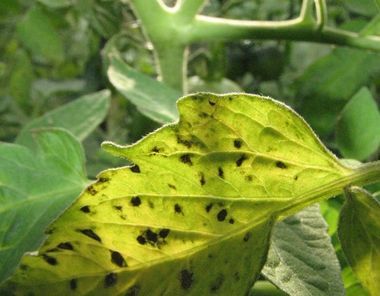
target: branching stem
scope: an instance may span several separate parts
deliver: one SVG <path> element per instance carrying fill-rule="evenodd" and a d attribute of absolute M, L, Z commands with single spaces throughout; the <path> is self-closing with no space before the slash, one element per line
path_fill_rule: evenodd
<path fill-rule="evenodd" d="M 184 91 L 185 87 L 185 77 L 187 60 L 185 53 L 189 45 L 195 42 L 208 41 L 230 41 L 243 39 L 304 41 L 331 44 L 380 51 L 380 36 L 364 35 L 327 26 L 328 20 L 326 0 L 303 0 L 300 15 L 294 19 L 282 21 L 264 21 L 236 20 L 206 16 L 197 14 L 207 0 L 178 0 L 174 8 L 169 8 L 159 0 L 130 0 L 133 9 L 140 21 L 147 38 L 153 45 L 158 69 L 161 79 L 171 87 Z"/>

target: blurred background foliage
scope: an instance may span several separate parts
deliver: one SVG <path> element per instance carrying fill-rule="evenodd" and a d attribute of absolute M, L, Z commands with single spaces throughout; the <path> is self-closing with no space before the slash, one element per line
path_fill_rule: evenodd
<path fill-rule="evenodd" d="M 23 128 L 46 113 L 74 101 L 80 96 L 105 89 L 111 90 L 111 103 L 105 120 L 83 141 L 87 159 L 87 173 L 93 179 L 100 170 L 126 163 L 109 157 L 98 148 L 103 140 L 114 141 L 121 144 L 132 143 L 161 125 L 140 112 L 137 104 L 133 104 L 114 88 L 107 75 L 109 63 L 106 55 L 116 51 L 127 64 L 139 72 L 152 77 L 156 76 L 151 45 L 144 37 L 127 1 L 99 0 L 0 0 L 0 141 L 13 143 Z M 380 88 L 380 53 L 363 50 L 300 42 L 243 40 L 239 42 L 194 44 L 190 49 L 188 71 L 188 88 L 190 92 L 199 91 L 225 92 L 242 91 L 270 96 L 293 107 L 308 121 L 325 144 L 339 157 L 367 161 L 379 159 L 380 127 L 380 117 L 378 109 Z M 203 10 L 204 14 L 236 19 L 281 20 L 292 18 L 299 14 L 301 0 L 210 0 Z M 328 4 L 330 25 L 356 31 L 369 30 L 374 34 L 380 34 L 379 8 L 374 0 L 329 0 Z M 323 207 L 338 254 L 340 249 L 335 232 L 340 200 L 333 200 Z M 353 295 L 358 295 L 357 284 L 349 270 L 345 269 L 346 284 L 351 287 Z M 174 1 L 164 1 L 170 5 Z M 342 265 L 346 265 L 341 255 Z"/>

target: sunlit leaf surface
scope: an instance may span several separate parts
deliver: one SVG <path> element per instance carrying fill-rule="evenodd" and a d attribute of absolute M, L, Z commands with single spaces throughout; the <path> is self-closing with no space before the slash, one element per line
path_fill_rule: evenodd
<path fill-rule="evenodd" d="M 178 101 L 180 119 L 178 123 L 163 127 L 132 146 L 122 147 L 106 142 L 104 148 L 133 162 L 132 166 L 104 171 L 79 199 L 47 231 L 50 235 L 38 255 L 25 257 L 8 287 L 18 293 L 34 292 L 39 295 L 66 295 L 70 292 L 95 295 L 153 295 L 207 295 L 214 292 L 220 295 L 244 295 L 251 287 L 265 261 L 273 219 L 285 210 L 307 205 L 313 190 L 349 174 L 351 170 L 342 166 L 335 157 L 326 150 L 301 118 L 287 107 L 268 98 L 241 94 L 219 96 L 210 94 L 196 94 Z"/>

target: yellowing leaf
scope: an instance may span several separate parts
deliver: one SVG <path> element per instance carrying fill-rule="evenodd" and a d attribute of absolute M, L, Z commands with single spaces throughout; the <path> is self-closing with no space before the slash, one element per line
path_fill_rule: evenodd
<path fill-rule="evenodd" d="M 347 200 L 341 211 L 338 232 L 342 247 L 348 261 L 361 283 L 368 291 L 373 296 L 378 295 L 380 288 L 380 203 L 368 192 L 358 187 L 354 187 L 347 190 L 346 194 Z"/>
<path fill-rule="evenodd" d="M 39 295 L 66 295 L 73 290 L 80 294 L 103 295 L 181 295 L 207 295 L 214 292 L 220 295 L 245 295 L 250 288 L 265 262 L 272 225 L 277 215 L 287 215 L 319 199 L 328 197 L 340 191 L 341 184 L 345 185 L 353 170 L 343 166 L 320 142 L 306 123 L 289 108 L 268 98 L 243 94 L 223 95 L 198 94 L 182 98 L 178 103 L 180 118 L 178 123 L 165 126 L 132 146 L 122 147 L 106 142 L 104 148 L 133 162 L 133 166 L 108 170 L 100 174 L 97 182 L 90 186 L 74 204 L 48 230 L 49 236 L 37 255 L 27 255 L 7 287 L 17 293 L 33 292 Z"/>

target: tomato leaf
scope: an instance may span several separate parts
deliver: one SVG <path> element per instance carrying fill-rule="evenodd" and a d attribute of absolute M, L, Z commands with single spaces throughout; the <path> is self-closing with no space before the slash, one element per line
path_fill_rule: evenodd
<path fill-rule="evenodd" d="M 31 145 L 33 142 L 32 135 L 30 131 L 37 128 L 48 127 L 59 127 L 67 130 L 79 140 L 81 141 L 87 137 L 104 119 L 108 111 L 110 103 L 110 92 L 107 90 L 106 90 L 83 96 L 72 102 L 55 109 L 33 120 L 24 126 L 20 132 L 16 140 L 16 143 L 24 145 Z"/>
<path fill-rule="evenodd" d="M 367 289 L 370 295 L 377 295 L 380 290 L 380 219 L 380 203 L 368 192 L 358 187 L 352 187 L 346 191 L 346 202 L 342 208 L 339 223 L 338 233 L 342 248 L 350 265 L 363 286 Z"/>
<path fill-rule="evenodd" d="M 318 205 L 313 205 L 277 224 L 274 228 L 267 260 L 262 272 L 264 276 L 284 291 L 291 295 L 344 295 L 344 288 L 340 273 L 339 263 L 336 256 L 329 236 L 327 232 L 327 225 L 320 212 Z"/>
<path fill-rule="evenodd" d="M 0 282 L 10 275 L 18 263 L 22 255 L 27 251 L 35 251 L 44 238 L 44 230 L 80 193 L 87 183 L 84 167 L 84 154 L 81 146 L 73 136 L 62 130 L 51 130 L 37 130 L 33 134 L 37 149 L 33 150 L 20 145 L 3 143 L 0 144 Z"/>
<path fill-rule="evenodd" d="M 322 193 L 317 189 L 324 188 L 352 173 L 351 169 L 344 167 L 320 142 L 306 123 L 294 112 L 282 104 L 267 98 L 243 94 L 217 95 L 201 93 L 178 100 L 180 119 L 178 123 L 165 126 L 133 145 L 124 147 L 109 143 L 103 145 L 110 153 L 128 158 L 134 165 L 105 171 L 98 176 L 98 181 L 90 186 L 82 195 L 48 230 L 50 235 L 37 254 L 25 257 L 17 272 L 6 286 L 16 292 L 26 291 L 45 295 L 54 289 L 55 295 L 64 295 L 74 290 L 81 294 L 118 295 L 139 291 L 142 295 L 159 295 L 165 293 L 176 295 L 206 295 L 213 292 L 223 295 L 244 295 L 251 287 L 265 262 L 273 220 L 280 215 L 287 215 L 335 192 Z"/>
<path fill-rule="evenodd" d="M 161 123 L 167 123 L 176 120 L 178 116 L 175 107 L 175 103 L 180 94 L 179 92 L 152 78 L 137 71 L 130 67 L 118 57 L 110 55 L 110 66 L 108 70 L 108 76 L 110 81 L 117 90 L 137 107 L 141 113 L 155 121 Z"/>

